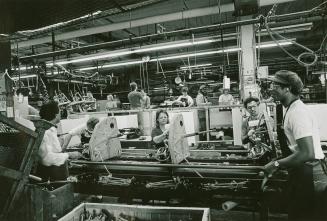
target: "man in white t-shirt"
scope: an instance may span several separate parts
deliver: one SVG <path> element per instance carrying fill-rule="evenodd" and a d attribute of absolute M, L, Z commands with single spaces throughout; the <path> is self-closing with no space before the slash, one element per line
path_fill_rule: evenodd
<path fill-rule="evenodd" d="M 322 208 L 318 208 L 324 204 L 322 197 L 327 185 L 327 176 L 322 169 L 326 164 L 320 142 L 319 132 L 317 122 L 314 116 L 303 102 L 298 98 L 303 87 L 303 83 L 296 73 L 289 71 L 282 70 L 277 72 L 270 80 L 272 81 L 271 89 L 271 93 L 274 99 L 281 102 L 286 109 L 284 113 L 283 127 L 287 140 L 288 147 L 291 151 L 290 155 L 269 163 L 265 167 L 266 176 L 271 176 L 274 172 L 280 168 L 288 169 L 289 175 L 290 199 L 288 203 L 289 209 L 289 220 L 327 220 L 327 219 L 322 217 Z"/>
<path fill-rule="evenodd" d="M 73 136 L 79 136 L 81 140 L 81 143 L 84 144 L 89 143 L 91 136 L 96 125 L 99 121 L 99 119 L 94 117 L 90 117 L 87 122 L 87 123 L 71 130 L 65 138 L 64 143 L 62 148 L 65 149 L 66 149 L 70 141 Z"/>

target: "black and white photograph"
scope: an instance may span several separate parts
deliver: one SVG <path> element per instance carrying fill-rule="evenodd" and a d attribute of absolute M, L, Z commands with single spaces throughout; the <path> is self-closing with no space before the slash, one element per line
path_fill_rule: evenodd
<path fill-rule="evenodd" d="M 0 0 L 0 221 L 327 221 L 327 0 Z"/>

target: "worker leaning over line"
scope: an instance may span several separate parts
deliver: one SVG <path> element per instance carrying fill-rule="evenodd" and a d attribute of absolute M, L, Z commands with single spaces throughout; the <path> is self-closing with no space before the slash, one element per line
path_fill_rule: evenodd
<path fill-rule="evenodd" d="M 299 98 L 300 93 L 303 87 L 303 84 L 299 76 L 293 72 L 285 70 L 277 71 L 270 80 L 272 81 L 271 90 L 271 94 L 275 101 L 280 101 L 286 109 L 283 119 L 283 125 L 282 125 L 288 146 L 291 151 L 290 155 L 267 164 L 264 168 L 267 176 L 269 177 L 280 168 L 287 169 L 289 173 L 289 194 L 288 210 L 289 220 L 294 220 L 298 221 L 302 220 L 309 221 L 317 220 L 326 221 L 327 217 L 322 214 L 327 207 L 326 202 L 323 197 L 326 192 L 327 181 L 325 157 L 321 147 L 318 127 L 317 122 L 313 114 L 309 109 Z"/>
<path fill-rule="evenodd" d="M 65 138 L 62 148 L 64 150 L 67 148 L 70 141 L 73 136 L 79 136 L 81 140 L 81 144 L 85 144 L 89 143 L 90 140 L 93 133 L 94 129 L 96 125 L 99 121 L 99 119 L 95 117 L 90 117 L 84 125 L 77 127 L 69 131 L 68 135 Z"/>

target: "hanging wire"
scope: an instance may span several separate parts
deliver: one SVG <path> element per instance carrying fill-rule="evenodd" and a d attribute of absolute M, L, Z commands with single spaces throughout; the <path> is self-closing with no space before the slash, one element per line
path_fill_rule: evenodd
<path fill-rule="evenodd" d="M 222 52 L 223 60 L 223 73 L 225 76 L 226 72 L 225 58 L 224 53 L 224 46 L 223 33 L 223 29 L 221 28 L 222 24 L 222 20 L 221 7 L 221 0 L 217 0 L 218 9 L 219 21 L 220 36 L 221 40 L 221 46 L 223 53 Z"/>
<path fill-rule="evenodd" d="M 268 33 L 273 41 L 276 43 L 278 47 L 282 49 L 285 53 L 295 60 L 301 65 L 305 67 L 313 66 L 317 61 L 318 59 L 318 57 L 316 53 L 310 49 L 292 40 L 287 38 L 272 30 L 271 29 L 268 22 L 269 18 L 274 15 L 277 7 L 277 5 L 275 4 L 264 19 L 266 28 Z M 274 35 L 278 36 L 280 38 L 293 43 L 295 45 L 305 50 L 306 52 L 301 53 L 298 57 L 296 57 L 286 50 L 274 36 Z M 300 59 L 305 56 L 313 56 L 313 58 L 314 58 L 312 62 L 305 62 Z M 316 9 L 318 7 L 317 5 Z"/>
<path fill-rule="evenodd" d="M 145 87 L 146 83 L 145 72 L 145 67 L 143 62 L 142 65 L 142 70 L 143 84 L 142 88 L 143 90 L 146 86 Z"/>
<path fill-rule="evenodd" d="M 143 85 L 142 80 L 142 73 L 141 75 L 142 71 L 142 63 L 140 63 L 139 66 L 139 71 L 140 81 L 140 85 L 142 89 L 142 83 Z"/>
<path fill-rule="evenodd" d="M 147 62 L 145 63 L 146 67 L 146 73 L 147 87 L 147 93 L 149 93 L 149 78 L 148 67 L 148 63 Z"/>

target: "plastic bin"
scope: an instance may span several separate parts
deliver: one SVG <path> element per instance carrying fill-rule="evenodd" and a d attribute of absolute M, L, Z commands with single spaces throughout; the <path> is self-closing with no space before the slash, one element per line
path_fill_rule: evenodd
<path fill-rule="evenodd" d="M 115 220 L 120 220 L 120 217 L 125 217 L 121 220 L 135 221 L 133 220 L 144 221 L 210 221 L 210 209 L 208 208 L 169 207 L 153 206 L 128 205 L 116 204 L 87 203 L 86 203 L 81 204 L 59 220 L 60 221 L 80 221 L 82 214 L 85 214 L 85 211 L 89 211 L 91 214 L 98 213 L 103 209 L 107 210 L 111 215 L 115 217 Z M 90 219 L 93 220 L 99 220 L 97 219 Z"/>

